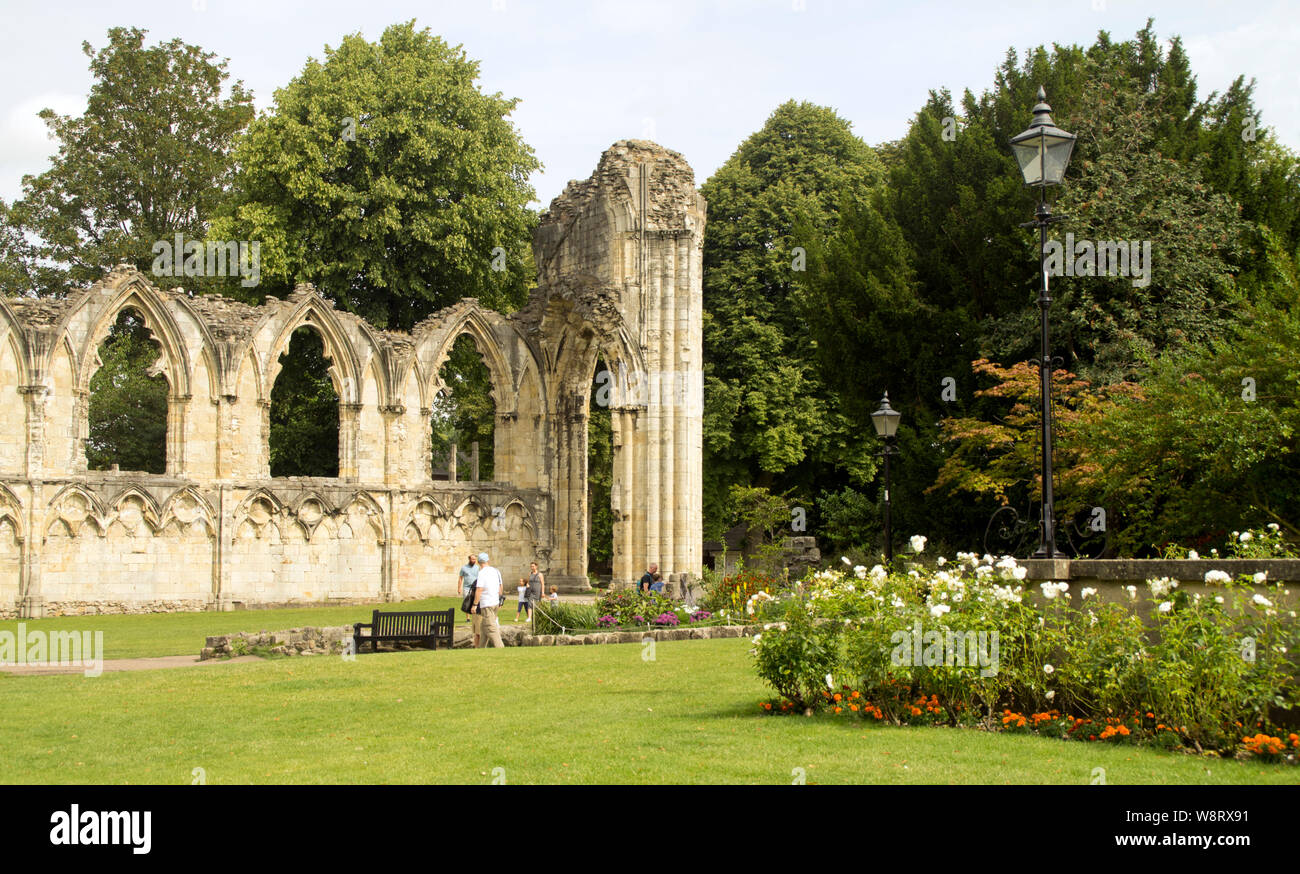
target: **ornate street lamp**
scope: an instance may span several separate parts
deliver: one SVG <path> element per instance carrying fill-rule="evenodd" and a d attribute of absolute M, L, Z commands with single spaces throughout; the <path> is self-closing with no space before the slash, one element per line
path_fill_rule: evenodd
<path fill-rule="evenodd" d="M 878 436 L 885 440 L 885 447 L 879 455 L 883 455 L 885 480 L 884 533 L 886 566 L 892 564 L 893 553 L 892 549 L 890 483 L 890 457 L 898 452 L 895 447 L 897 429 L 902 415 L 890 407 L 887 391 L 882 399 L 880 408 L 870 416 Z"/>
<path fill-rule="evenodd" d="M 1034 221 L 1020 225 L 1039 228 L 1041 289 L 1038 301 L 1041 313 L 1041 341 L 1040 380 L 1042 442 L 1042 513 L 1040 525 L 1040 544 L 1034 558 L 1052 558 L 1064 554 L 1056 547 L 1052 463 L 1051 369 L 1048 314 L 1051 301 L 1049 290 L 1046 258 L 1047 226 L 1066 217 L 1051 215 L 1045 200 L 1046 186 L 1061 184 L 1077 137 L 1057 127 L 1050 116 L 1051 108 L 1046 102 L 1045 91 L 1041 86 L 1038 91 L 1038 102 L 1033 108 L 1034 117 L 1028 129 L 1012 138 L 1010 143 L 1027 185 L 1040 187 L 1040 201 Z"/>

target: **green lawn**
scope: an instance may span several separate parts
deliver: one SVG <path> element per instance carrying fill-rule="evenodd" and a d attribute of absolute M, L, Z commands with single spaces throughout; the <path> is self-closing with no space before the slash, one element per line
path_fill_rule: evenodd
<path fill-rule="evenodd" d="M 39 620 L 23 620 L 28 630 L 65 631 L 100 630 L 104 632 L 104 659 L 111 659 L 190 655 L 198 656 L 207 636 L 243 631 L 274 631 L 307 626 L 331 626 L 348 625 L 360 621 L 369 622 L 374 609 L 395 610 L 442 610 L 459 607 L 460 599 L 445 597 L 395 603 L 347 606 L 330 606 L 227 612 L 170 613 L 55 617 Z M 513 598 L 501 611 L 501 621 L 512 625 L 514 604 Z M 18 620 L 0 621 L 0 630 L 16 631 Z M 463 623 L 465 616 L 457 611 L 457 620 Z"/>
<path fill-rule="evenodd" d="M 363 654 L 350 661 L 330 656 L 100 675 L 0 676 L 0 781 L 12 783 L 190 783 L 195 768 L 204 768 L 208 783 L 488 783 L 501 774 L 508 783 L 790 783 L 801 768 L 808 783 L 1088 783 L 1094 768 L 1104 768 L 1109 783 L 1300 783 L 1300 769 L 1165 753 L 1153 750 L 949 729 L 883 727 L 837 717 L 761 716 L 755 704 L 768 693 L 749 665 L 747 640 L 660 642 L 649 661 L 640 645 L 621 645 Z"/>

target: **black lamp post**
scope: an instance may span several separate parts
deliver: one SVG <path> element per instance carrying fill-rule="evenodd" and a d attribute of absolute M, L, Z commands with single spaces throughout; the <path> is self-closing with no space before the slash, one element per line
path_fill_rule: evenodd
<path fill-rule="evenodd" d="M 873 425 L 879 437 L 884 438 L 885 446 L 881 454 L 884 458 L 884 473 L 885 477 L 884 534 L 886 566 L 892 564 L 893 553 L 892 548 L 890 484 L 890 456 L 898 453 L 895 447 L 897 428 L 902 415 L 890 407 L 887 391 L 882 399 L 880 408 L 871 415 Z"/>
<path fill-rule="evenodd" d="M 1047 103 L 1044 88 L 1038 89 L 1038 102 L 1033 108 L 1034 117 L 1028 129 L 1014 137 L 1010 143 L 1027 185 L 1040 187 L 1040 201 L 1034 221 L 1020 225 L 1039 228 L 1041 289 L 1038 301 L 1041 313 L 1041 344 L 1040 377 L 1042 443 L 1042 515 L 1040 525 L 1040 544 L 1034 558 L 1052 558 L 1064 554 L 1056 547 L 1053 489 L 1052 450 L 1051 371 L 1048 312 L 1051 303 L 1046 262 L 1047 226 L 1066 217 L 1051 215 L 1045 200 L 1046 186 L 1061 184 L 1077 137 L 1057 127 L 1050 116 L 1051 108 Z"/>

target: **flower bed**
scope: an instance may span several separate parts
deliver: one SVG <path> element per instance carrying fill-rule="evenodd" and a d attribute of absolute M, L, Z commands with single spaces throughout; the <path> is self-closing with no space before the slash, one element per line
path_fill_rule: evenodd
<path fill-rule="evenodd" d="M 1271 720 L 1300 702 L 1294 658 L 1297 642 L 1295 612 L 1278 608 L 1289 591 L 1264 579 L 1211 577 L 1212 594 L 1186 593 L 1170 578 L 1147 581 L 1148 599 L 1131 586 L 1125 603 L 1102 603 L 1092 587 L 1071 593 L 1069 584 L 1049 582 L 1027 591 L 1025 569 L 1013 559 L 959 553 L 955 563 L 939 558 L 933 566 L 901 565 L 891 574 L 882 567 L 821 571 L 804 581 L 803 594 L 783 595 L 781 622 L 768 622 L 752 640 L 757 671 L 780 696 L 761 705 L 766 713 L 810 713 L 817 711 L 890 723 L 968 725 L 1114 743 L 1139 742 L 1294 759 L 1298 745 Z M 1142 599 L 1153 605 L 1149 627 L 1137 609 Z M 768 608 L 762 597 L 750 606 Z"/>

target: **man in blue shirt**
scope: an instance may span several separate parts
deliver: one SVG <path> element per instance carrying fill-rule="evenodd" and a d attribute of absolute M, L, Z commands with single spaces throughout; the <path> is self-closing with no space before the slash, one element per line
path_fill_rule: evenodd
<path fill-rule="evenodd" d="M 463 599 L 464 595 L 468 588 L 476 584 L 478 574 L 480 569 L 475 555 L 471 553 L 468 557 L 468 563 L 459 570 L 458 579 L 458 590 L 457 595 Z M 477 613 L 470 613 L 467 618 L 471 623 L 474 646 L 477 648 L 481 631 L 481 616 Z"/>

